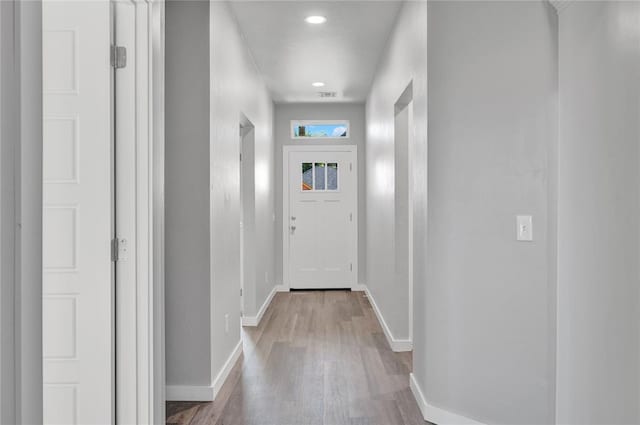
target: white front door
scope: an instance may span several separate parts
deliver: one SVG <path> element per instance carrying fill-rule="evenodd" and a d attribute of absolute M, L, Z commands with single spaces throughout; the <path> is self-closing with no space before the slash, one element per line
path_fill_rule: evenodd
<path fill-rule="evenodd" d="M 44 118 L 43 163 L 44 190 L 43 235 L 43 312 L 44 424 L 105 424 L 114 422 L 114 364 L 113 265 L 111 261 L 111 239 L 113 234 L 111 97 L 110 36 L 110 5 L 108 1 L 43 1 Z"/>
<path fill-rule="evenodd" d="M 351 288 L 357 284 L 357 155 L 356 148 L 350 146 L 343 149 L 316 147 L 308 149 L 285 147 L 285 177 L 288 182 L 284 208 L 285 266 L 285 278 L 290 287 L 296 289 L 329 288 Z"/>

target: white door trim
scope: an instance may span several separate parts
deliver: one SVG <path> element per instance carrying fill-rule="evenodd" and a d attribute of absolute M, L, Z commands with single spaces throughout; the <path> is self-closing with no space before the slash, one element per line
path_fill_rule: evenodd
<path fill-rule="evenodd" d="M 414 192 L 415 188 L 414 183 L 414 156 L 415 148 L 414 144 L 416 139 L 415 134 L 414 115 L 413 97 L 407 106 L 408 110 L 408 177 L 408 209 L 409 213 L 408 228 L 408 238 L 409 250 L 408 248 L 409 259 L 408 263 L 409 269 L 409 307 L 408 311 L 409 317 L 409 340 L 413 342 L 414 326 L 414 236 Z"/>
<path fill-rule="evenodd" d="M 118 319 L 127 318 L 126 326 L 121 327 L 116 338 L 119 347 L 125 341 L 135 341 L 135 349 L 119 352 L 118 371 L 131 374 L 130 378 L 116 383 L 117 394 L 125 394 L 128 400 L 120 399 L 119 407 L 126 403 L 130 409 L 117 408 L 118 423 L 165 423 L 164 320 L 164 0 L 117 0 L 131 5 L 135 24 L 135 45 L 128 49 L 134 53 L 128 57 L 129 64 L 135 64 L 135 147 L 132 151 L 136 158 L 124 161 L 125 169 L 117 168 L 117 172 L 135 177 L 135 202 L 119 203 L 117 208 L 124 208 L 120 213 L 133 219 L 134 227 L 130 235 L 116 235 L 130 240 L 135 249 L 129 260 L 134 265 L 129 269 L 127 282 L 134 283 L 135 302 L 118 305 L 116 312 Z"/>
<path fill-rule="evenodd" d="M 353 265 L 355 276 L 355 282 L 354 286 L 358 286 L 358 252 L 359 248 L 358 243 L 358 201 L 359 186 L 357 165 L 358 161 L 358 151 L 356 145 L 308 145 L 304 146 L 296 145 L 285 145 L 283 148 L 283 178 L 282 182 L 283 208 L 282 236 L 283 240 L 283 289 L 287 290 L 291 289 L 289 262 L 289 252 L 290 248 L 289 237 L 289 183 L 290 178 L 289 173 L 289 152 L 354 152 L 356 159 L 353 164 L 353 172 L 356 177 L 355 198 L 356 198 L 354 216 L 356 251 L 353 261 Z"/>
<path fill-rule="evenodd" d="M 407 251 L 408 287 L 408 340 L 413 342 L 414 326 L 414 240 L 413 236 L 414 222 L 414 200 L 415 196 L 414 177 L 415 162 L 414 154 L 416 150 L 416 141 L 414 119 L 413 79 L 411 80 L 403 91 L 395 105 L 394 125 L 398 125 L 397 118 L 398 114 L 406 111 L 407 115 L 406 128 L 407 131 L 406 150 L 403 155 L 406 156 L 407 180 L 407 241 L 408 247 Z M 397 143 L 403 143 L 396 139 L 398 133 L 394 133 L 394 155 L 399 155 Z M 397 209 L 397 202 L 398 192 L 395 193 L 395 205 Z M 398 213 L 396 210 L 395 225 L 397 227 Z M 396 245 L 399 236 L 395 233 Z M 396 157 L 396 168 L 397 166 L 398 158 Z"/>
<path fill-rule="evenodd" d="M 408 163 L 409 183 L 409 188 L 408 192 L 409 196 L 409 341 L 413 342 L 413 295 L 415 282 L 414 279 L 414 266 L 415 262 L 413 232 L 415 207 L 414 206 L 415 190 L 414 171 L 415 167 L 414 162 L 416 148 L 415 147 L 416 138 L 415 134 L 413 98 L 407 107 L 409 109 L 409 134 L 408 153 L 409 159 Z"/>
<path fill-rule="evenodd" d="M 253 248 L 255 244 L 255 126 L 247 116 L 241 113 L 239 123 L 239 149 L 240 153 L 239 172 L 239 201 L 241 221 L 240 226 L 240 309 L 242 319 L 246 314 L 246 293 L 255 293 L 255 251 L 246 251 Z M 250 309 L 255 312 L 255 305 Z M 246 271 L 253 271 L 251 274 Z"/>

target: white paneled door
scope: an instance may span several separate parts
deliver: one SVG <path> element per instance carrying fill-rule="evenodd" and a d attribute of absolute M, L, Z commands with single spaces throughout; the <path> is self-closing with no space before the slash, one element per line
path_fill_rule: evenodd
<path fill-rule="evenodd" d="M 342 149 L 316 147 L 311 150 L 303 149 L 285 148 L 286 177 L 288 194 L 285 198 L 284 213 L 285 255 L 286 278 L 290 287 L 298 289 L 325 288 L 351 288 L 357 284 L 357 155 L 355 146 Z"/>
<path fill-rule="evenodd" d="M 43 4 L 44 112 L 44 229 L 43 253 L 44 269 L 43 296 L 44 424 L 100 424 L 113 423 L 114 416 L 113 291 L 113 269 L 110 250 L 113 228 L 111 99 L 110 36 L 110 5 L 108 1 L 59 1 L 45 0 Z"/>

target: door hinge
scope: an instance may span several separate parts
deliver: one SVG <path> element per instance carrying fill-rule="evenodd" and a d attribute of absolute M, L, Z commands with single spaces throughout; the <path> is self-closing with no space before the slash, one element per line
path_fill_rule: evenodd
<path fill-rule="evenodd" d="M 350 263 L 350 271 L 353 271 L 353 263 Z"/>
<path fill-rule="evenodd" d="M 352 171 L 352 165 L 354 164 L 350 163 L 349 166 L 350 171 Z"/>
<path fill-rule="evenodd" d="M 118 240 L 119 239 L 115 238 L 111 240 L 111 261 L 114 262 L 118 261 Z"/>
<path fill-rule="evenodd" d="M 120 46 L 111 46 L 111 63 L 112 67 L 116 69 L 120 69 L 126 67 L 127 60 L 126 51 L 126 47 Z"/>
<path fill-rule="evenodd" d="M 114 262 L 122 261 L 127 259 L 127 253 L 128 249 L 127 244 L 127 240 L 125 239 L 114 238 L 111 242 L 111 261 Z"/>
<path fill-rule="evenodd" d="M 240 296 L 243 296 L 243 290 L 241 287 L 240 292 Z"/>
<path fill-rule="evenodd" d="M 239 158 L 240 162 L 242 162 L 242 153 L 240 153 Z"/>
<path fill-rule="evenodd" d="M 350 213 L 349 216 L 350 222 L 354 221 L 353 220 L 353 213 Z"/>

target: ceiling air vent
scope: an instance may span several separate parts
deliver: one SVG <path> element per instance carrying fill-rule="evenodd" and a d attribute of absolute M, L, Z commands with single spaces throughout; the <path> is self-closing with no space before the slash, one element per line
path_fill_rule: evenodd
<path fill-rule="evenodd" d="M 337 97 L 337 92 L 325 91 L 321 91 L 317 93 L 320 98 L 333 98 Z"/>

